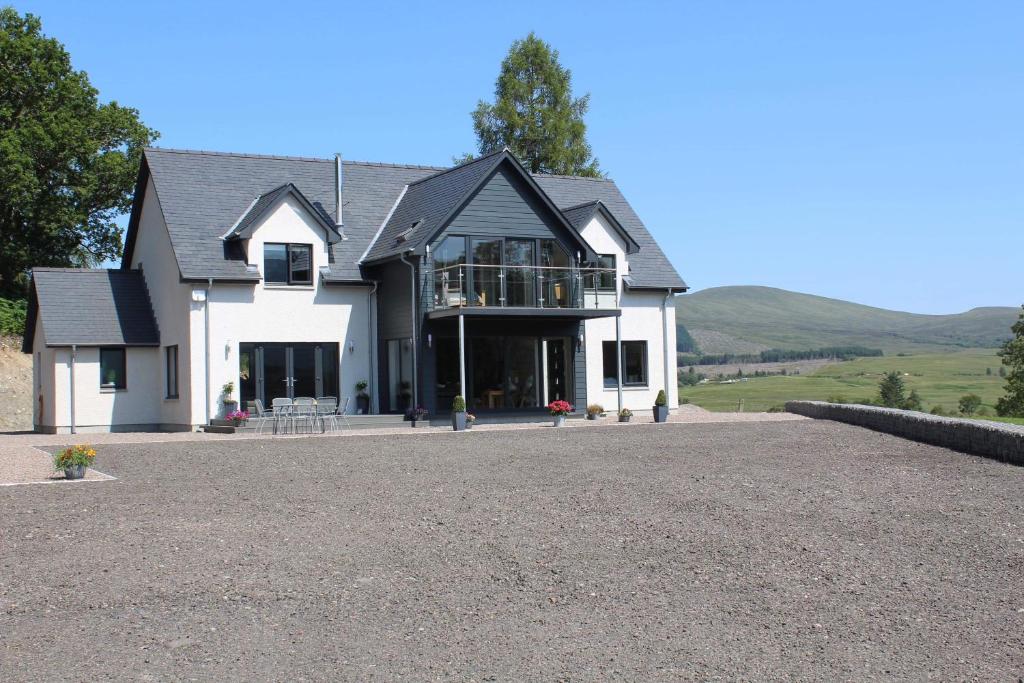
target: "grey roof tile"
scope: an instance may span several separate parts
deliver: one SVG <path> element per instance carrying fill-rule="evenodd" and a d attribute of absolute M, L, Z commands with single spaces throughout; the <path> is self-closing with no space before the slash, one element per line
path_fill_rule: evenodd
<path fill-rule="evenodd" d="M 142 271 L 132 270 L 37 268 L 32 271 L 32 291 L 30 303 L 33 331 L 35 323 L 35 310 L 40 314 L 47 346 L 64 346 L 75 344 L 85 346 L 155 346 L 160 344 L 160 337 Z M 31 342 L 26 334 L 26 349 L 31 351 Z"/>
<path fill-rule="evenodd" d="M 146 169 L 151 173 L 183 279 L 207 278 L 249 280 L 256 276 L 246 271 L 244 258 L 238 250 L 226 249 L 222 238 L 257 197 L 290 182 L 327 216 L 334 216 L 334 159 L 266 156 L 152 148 L 145 151 Z M 431 233 L 425 221 L 439 214 L 471 179 L 487 169 L 486 157 L 478 164 L 472 163 L 449 169 L 439 167 L 344 161 L 344 240 L 332 245 L 330 273 L 324 276 L 327 281 L 352 281 L 362 279 L 358 261 L 368 248 L 406 185 L 410 186 L 372 250 L 374 259 L 416 220 L 425 220 L 412 237 Z M 633 286 L 666 288 L 686 286 L 612 181 L 568 176 L 533 175 L 536 181 L 558 207 L 569 207 L 600 199 L 641 247 L 631 258 Z"/>

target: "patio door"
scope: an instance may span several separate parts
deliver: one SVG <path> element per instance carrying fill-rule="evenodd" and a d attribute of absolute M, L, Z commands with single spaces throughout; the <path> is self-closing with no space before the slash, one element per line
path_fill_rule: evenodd
<path fill-rule="evenodd" d="M 544 341 L 545 365 L 545 377 L 546 403 L 558 400 L 570 400 L 569 387 L 569 367 L 567 350 L 567 340 L 563 338 L 549 338 Z"/>
<path fill-rule="evenodd" d="M 239 385 L 241 401 L 246 405 L 258 398 L 267 406 L 276 398 L 304 396 L 312 397 L 327 396 L 338 396 L 338 344 L 333 342 L 321 343 L 241 343 L 239 349 Z"/>

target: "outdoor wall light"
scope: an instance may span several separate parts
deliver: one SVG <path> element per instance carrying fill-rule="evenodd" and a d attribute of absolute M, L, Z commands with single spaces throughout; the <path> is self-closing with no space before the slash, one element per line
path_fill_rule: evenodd
<path fill-rule="evenodd" d="M 427 344 L 428 348 L 432 348 L 432 334 L 428 333 L 427 338 Z"/>
<path fill-rule="evenodd" d="M 348 343 L 348 349 L 349 353 L 354 353 L 355 349 L 355 345 L 353 341 L 350 340 Z"/>

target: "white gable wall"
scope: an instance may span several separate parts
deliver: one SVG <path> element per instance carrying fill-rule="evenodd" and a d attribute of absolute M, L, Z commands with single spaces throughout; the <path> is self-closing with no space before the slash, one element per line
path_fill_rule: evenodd
<path fill-rule="evenodd" d="M 623 406 L 632 410 L 650 410 L 659 391 L 665 388 L 669 408 L 674 410 L 678 404 L 678 395 L 675 348 L 675 311 L 670 299 L 668 309 L 668 356 L 663 331 L 663 303 L 667 292 L 628 291 L 624 288 L 622 278 L 628 274 L 628 257 L 625 243 L 599 212 L 580 232 L 597 254 L 616 254 L 617 279 L 616 278 L 621 316 L 621 337 L 623 341 L 647 340 L 647 385 L 643 387 L 623 387 Z M 603 342 L 616 340 L 615 318 L 600 318 L 585 321 L 585 331 L 588 403 L 598 403 L 611 413 L 618 409 L 616 388 L 605 388 L 603 374 Z M 669 387 L 664 387 L 666 361 L 669 367 Z"/>
<path fill-rule="evenodd" d="M 255 229 L 247 245 L 248 261 L 264 273 L 263 248 L 264 243 L 299 243 L 312 245 L 313 286 L 226 284 L 215 283 L 209 295 L 210 345 L 210 385 L 208 394 L 205 388 L 205 327 L 203 303 L 193 303 L 190 315 L 192 349 L 194 357 L 192 384 L 195 398 L 192 409 L 202 423 L 206 408 L 203 397 L 209 396 L 212 418 L 223 415 L 221 388 L 228 380 L 235 383 L 235 399 L 239 400 L 239 343 L 244 342 L 336 342 L 339 346 L 339 392 L 342 397 L 355 394 L 354 385 L 357 381 L 370 378 L 370 344 L 367 287 L 325 286 L 320 282 L 319 268 L 328 265 L 327 245 L 323 228 L 292 198 L 286 197 Z M 348 351 L 348 341 L 353 343 L 354 351 Z"/>
<path fill-rule="evenodd" d="M 202 414 L 196 415 L 192 409 L 188 377 L 190 365 L 189 310 L 191 287 L 180 281 L 180 273 L 153 181 L 147 182 L 130 268 L 143 270 L 160 335 L 161 346 L 156 365 L 150 372 L 156 373 L 157 397 L 159 404 L 159 421 L 166 429 L 184 429 L 203 420 Z M 166 398 L 165 348 L 171 345 L 178 345 L 179 395 L 177 399 Z"/>

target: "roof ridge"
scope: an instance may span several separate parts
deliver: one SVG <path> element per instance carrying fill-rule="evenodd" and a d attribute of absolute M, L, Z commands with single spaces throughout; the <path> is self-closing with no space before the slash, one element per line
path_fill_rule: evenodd
<path fill-rule="evenodd" d="M 607 177 L 598 177 L 564 174 L 553 174 L 541 172 L 535 173 L 531 173 L 529 174 L 535 178 L 552 178 L 565 179 L 582 180 L 598 182 L 608 182 L 614 184 L 614 180 Z"/>
<path fill-rule="evenodd" d="M 119 268 L 110 268 L 96 267 L 92 268 L 60 267 L 51 267 L 43 266 L 30 268 L 32 272 L 82 272 L 98 273 L 105 272 L 136 272 L 132 270 L 126 271 Z"/>
<path fill-rule="evenodd" d="M 145 147 L 145 151 L 150 151 L 180 154 L 229 157 L 316 162 L 329 163 L 334 163 L 334 158 L 261 154 L 178 148 L 172 148 L 155 146 Z M 343 164 L 365 166 L 405 168 L 440 171 L 447 170 L 451 167 L 431 165 L 353 160 L 343 159 Z"/>
<path fill-rule="evenodd" d="M 474 164 L 481 162 L 494 156 L 502 154 L 506 152 L 506 148 L 478 157 L 466 162 L 442 169 L 438 172 L 409 183 L 410 186 L 418 184 L 435 178 L 455 170 L 461 169 Z"/>

